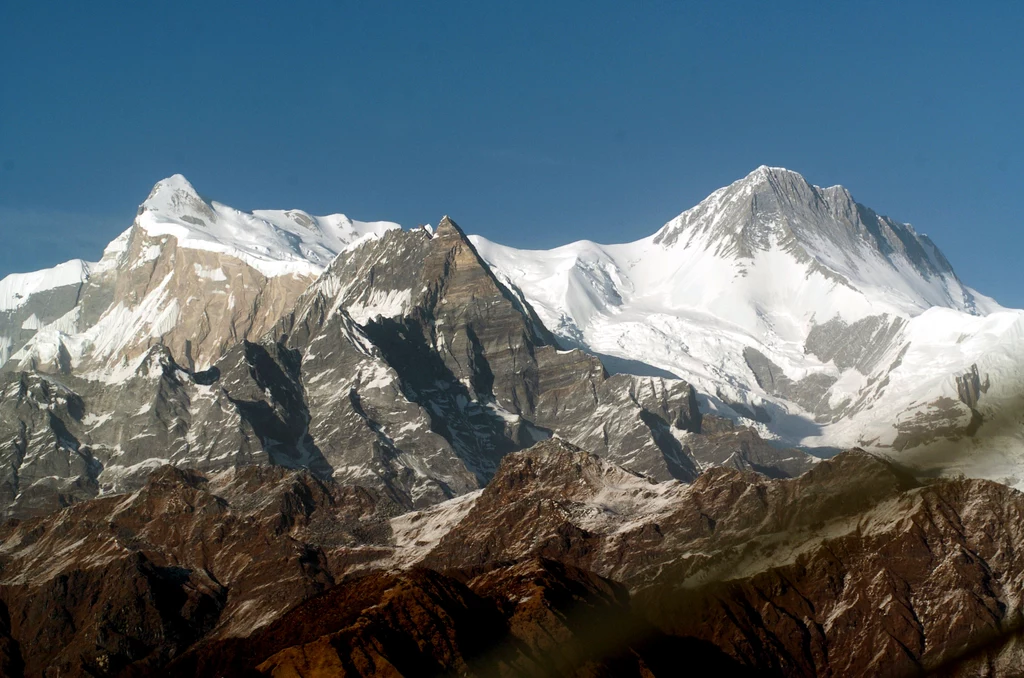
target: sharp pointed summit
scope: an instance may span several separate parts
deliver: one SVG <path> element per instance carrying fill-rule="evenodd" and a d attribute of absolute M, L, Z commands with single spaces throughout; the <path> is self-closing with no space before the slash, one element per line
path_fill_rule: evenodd
<path fill-rule="evenodd" d="M 450 236 L 454 235 L 462 239 L 466 237 L 462 229 L 448 215 L 444 215 L 440 221 L 434 234 L 439 237 Z"/>
<path fill-rule="evenodd" d="M 211 206 L 198 193 L 190 182 L 182 174 L 174 174 L 156 183 L 145 201 L 140 205 L 139 214 L 146 212 L 155 212 L 170 216 L 197 218 L 201 220 L 216 218 Z"/>

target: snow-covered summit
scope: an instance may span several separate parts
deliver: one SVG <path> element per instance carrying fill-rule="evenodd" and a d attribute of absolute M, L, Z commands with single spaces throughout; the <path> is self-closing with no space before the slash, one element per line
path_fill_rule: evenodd
<path fill-rule="evenodd" d="M 669 222 L 651 236 L 627 244 L 603 245 L 583 240 L 548 251 L 517 251 L 477 237 L 472 238 L 481 254 L 529 297 L 548 324 L 579 338 L 594 315 L 619 315 L 630 312 L 702 316 L 757 336 L 775 334 L 792 341 L 806 336 L 812 326 L 838 316 L 847 322 L 885 313 L 911 318 L 936 305 L 976 315 L 1000 310 L 996 303 L 962 284 L 941 252 L 924 236 L 855 202 L 841 185 L 823 189 L 808 183 L 799 173 L 765 166 L 715 193 Z"/>
<path fill-rule="evenodd" d="M 337 254 L 366 238 L 377 237 L 399 225 L 389 222 L 359 222 L 341 214 L 317 217 L 300 210 L 261 210 L 245 212 L 202 198 L 189 181 L 179 173 L 157 183 L 139 210 L 137 224 L 151 236 L 175 236 L 179 247 L 211 251 L 239 258 L 268 277 L 293 274 L 312 276 L 318 275 Z"/>
<path fill-rule="evenodd" d="M 529 302 L 545 325 L 566 342 L 615 359 L 629 371 L 643 365 L 684 378 L 710 397 L 710 408 L 756 420 L 764 433 L 794 444 L 836 446 L 890 444 L 912 427 L 899 423 L 902 412 L 908 422 L 937 402 L 959 401 L 957 377 L 976 370 L 1001 377 L 1010 385 L 1024 363 L 1009 356 L 1007 346 L 1019 346 L 1023 312 L 1009 311 L 964 285 L 936 246 L 925 236 L 856 202 L 843 186 L 815 187 L 794 171 L 763 166 L 679 215 L 648 238 L 609 246 L 584 240 L 546 251 L 517 250 L 474 236 L 472 242 L 497 275 Z"/>
<path fill-rule="evenodd" d="M 899 223 L 857 203 L 843 186 L 823 188 L 810 184 L 800 174 L 786 169 L 762 166 L 742 179 L 715 192 L 698 205 L 676 217 L 655 234 L 654 243 L 669 249 L 697 249 L 718 257 L 754 262 L 759 254 L 778 249 L 835 281 L 865 292 L 907 314 L 917 314 L 935 305 L 975 313 L 994 310 L 992 303 L 961 284 L 948 261 L 927 237 L 918 235 L 910 225 Z"/>
<path fill-rule="evenodd" d="M 34 317 L 0 313 L 0 365 L 8 358 L 16 364 L 30 369 L 72 371 L 80 375 L 115 381 L 135 372 L 134 366 L 154 344 L 163 344 L 176 356 L 202 369 L 214 362 L 237 339 L 261 336 L 294 302 L 297 296 L 343 251 L 400 226 L 389 222 L 359 222 L 340 214 L 316 217 L 299 210 L 259 210 L 248 213 L 204 198 L 184 176 L 176 174 L 158 182 L 139 208 L 135 222 L 107 246 L 100 261 L 70 272 L 69 265 L 13 279 L 0 290 L 0 304 L 14 304 L 31 289 L 57 284 L 69 276 L 81 284 L 80 294 L 60 296 L 62 313 L 56 314 L 53 305 Z"/>

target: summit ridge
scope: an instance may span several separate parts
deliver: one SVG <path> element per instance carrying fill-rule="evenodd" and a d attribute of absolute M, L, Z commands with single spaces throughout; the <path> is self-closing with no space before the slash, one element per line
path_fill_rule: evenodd
<path fill-rule="evenodd" d="M 692 479 L 708 466 L 728 465 L 790 475 L 836 450 L 856 446 L 905 459 L 995 425 L 1024 382 L 1024 313 L 1003 308 L 963 284 L 935 245 L 910 227 L 874 213 L 841 187 L 819 188 L 789 169 L 761 166 L 636 242 L 604 245 L 585 240 L 546 251 L 512 249 L 466 233 L 446 214 L 431 231 L 290 209 L 242 211 L 204 197 L 180 174 L 157 182 L 132 225 L 57 293 L 35 288 L 22 305 L 0 316 L 0 358 L 11 382 L 0 404 L 0 423 L 16 438 L 30 431 L 76 461 L 54 461 L 51 451 L 19 443 L 11 467 L 20 469 L 13 492 L 27 506 L 72 482 L 99 492 L 127 488 L 157 461 L 212 469 L 244 459 L 377 482 L 401 502 L 422 505 L 471 490 L 485 482 L 505 453 L 556 433 L 650 477 Z M 952 469 L 1021 485 L 1024 449 L 1012 427 L 993 444 L 998 454 L 953 458 Z M 151 409 L 124 411 L 121 398 L 152 400 Z M 70 416 L 57 431 L 38 407 Z M 151 435 L 167 448 L 156 458 Z"/>

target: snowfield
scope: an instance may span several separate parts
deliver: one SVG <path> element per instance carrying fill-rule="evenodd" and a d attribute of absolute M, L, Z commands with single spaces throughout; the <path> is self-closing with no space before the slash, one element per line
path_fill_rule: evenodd
<path fill-rule="evenodd" d="M 180 174 L 157 183 L 142 208 L 137 223 L 152 236 L 170 235 L 176 238 L 179 247 L 204 250 L 225 254 L 241 259 L 267 277 L 295 274 L 317 276 L 341 251 L 401 226 L 390 222 L 358 222 L 340 214 L 316 217 L 299 210 L 257 210 L 249 214 L 216 202 L 203 200 L 188 181 Z"/>
<path fill-rule="evenodd" d="M 720 190 L 649 237 L 628 244 L 602 245 L 584 240 L 547 251 L 513 249 L 474 235 L 470 240 L 500 278 L 533 306 L 543 322 L 566 343 L 628 362 L 607 361 L 610 367 L 640 363 L 690 381 L 706 396 L 706 407 L 754 425 L 762 434 L 786 444 L 826 448 L 867 447 L 891 452 L 902 444 L 898 427 L 945 398 L 959 403 L 958 380 L 976 365 L 986 389 L 976 408 L 992 417 L 1003 402 L 1024 390 L 1024 311 L 1009 310 L 962 284 L 933 243 L 910 227 L 881 217 L 854 203 L 846 189 L 814 187 L 788 170 L 763 167 L 742 180 Z M 810 384 L 827 384 L 824 394 L 788 398 L 777 384 L 785 379 L 794 393 L 812 392 Z M 755 374 L 749 359 L 752 350 L 770 361 L 768 373 Z M 818 345 L 829 341 L 843 348 L 832 357 Z"/>

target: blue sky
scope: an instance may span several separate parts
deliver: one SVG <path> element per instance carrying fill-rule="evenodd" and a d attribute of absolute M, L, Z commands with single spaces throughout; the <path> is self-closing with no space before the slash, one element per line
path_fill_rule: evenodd
<path fill-rule="evenodd" d="M 1024 167 L 1024 39 L 1024 2 L 714 2 L 403 3 L 309 2 L 281 3 L 57 3 L 8 0 L 0 5 L 0 274 L 46 266 L 72 257 L 97 258 L 104 244 L 130 224 L 137 206 L 159 178 L 181 171 L 205 195 L 242 209 L 300 207 L 317 214 L 342 211 L 358 219 L 390 219 L 410 226 L 451 214 L 465 229 L 514 246 L 547 247 L 582 238 L 611 242 L 640 238 L 711 192 L 763 164 L 789 167 L 818 185 L 844 184 L 862 203 L 931 235 L 967 283 L 1007 305 L 1024 307 L 1024 242 L 1019 205 Z"/>

